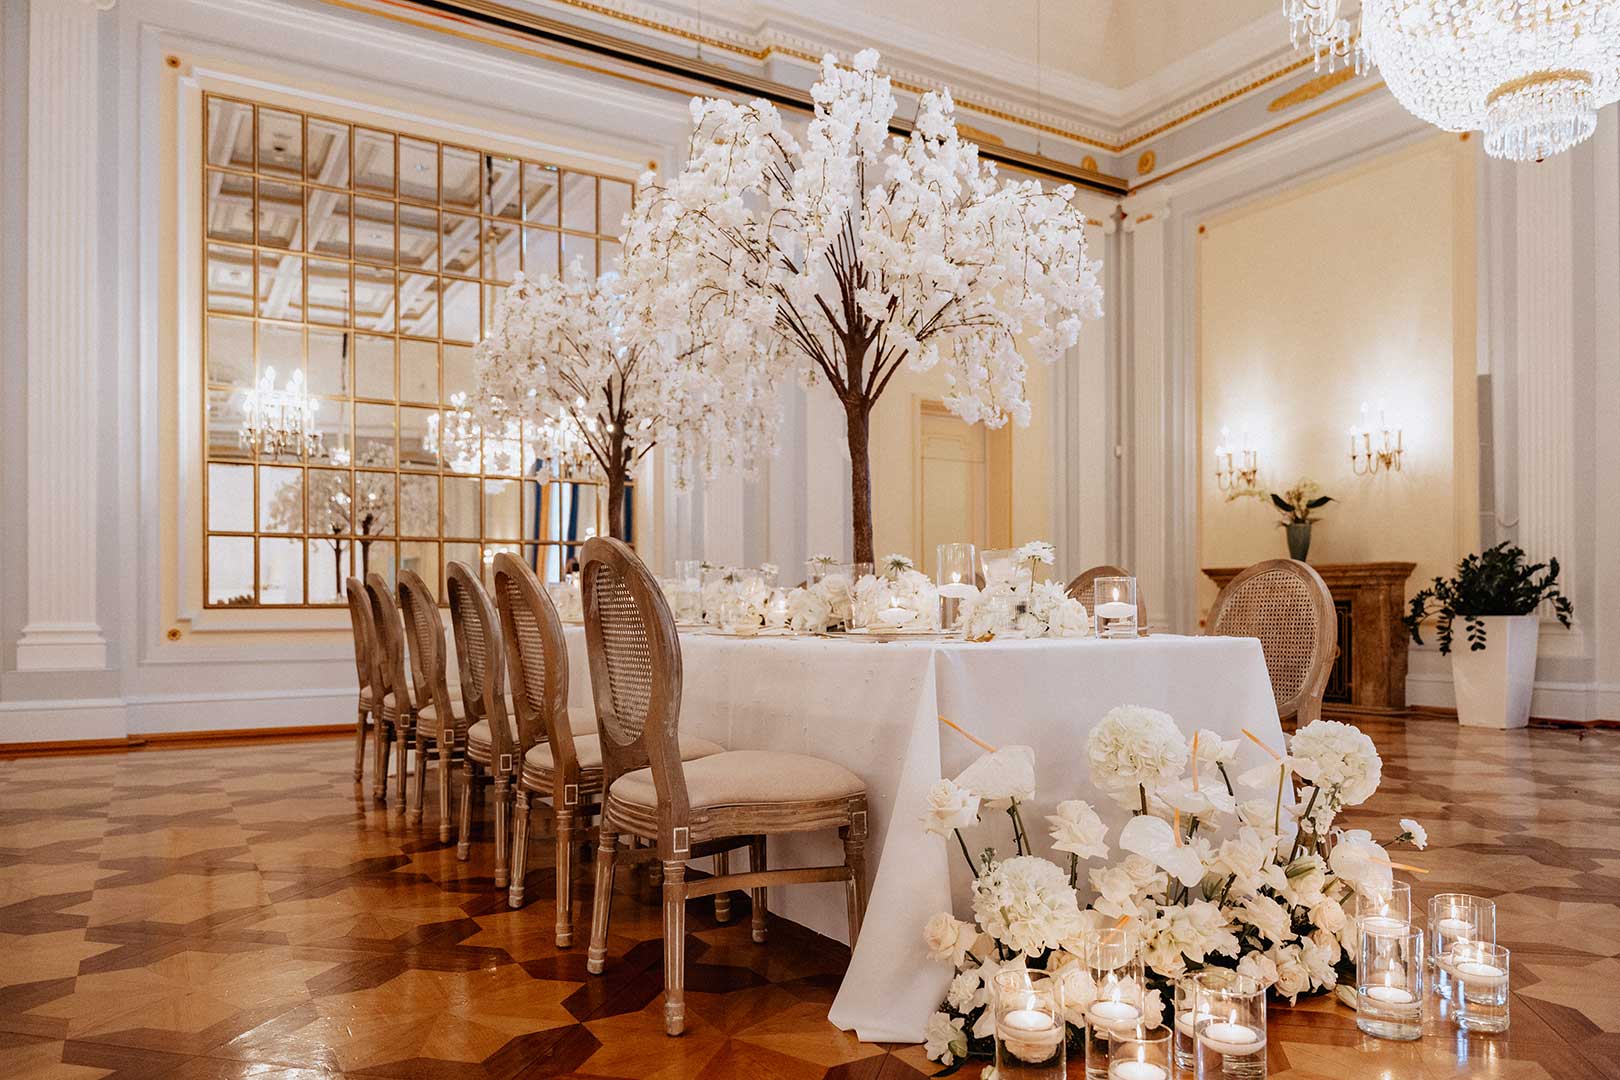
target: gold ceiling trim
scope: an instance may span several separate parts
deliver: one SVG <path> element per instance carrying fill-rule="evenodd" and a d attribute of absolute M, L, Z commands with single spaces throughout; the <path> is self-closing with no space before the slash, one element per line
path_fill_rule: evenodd
<path fill-rule="evenodd" d="M 1335 71 L 1310 80 L 1272 100 L 1267 107 L 1267 112 L 1281 112 L 1314 99 L 1344 84 L 1356 76 L 1353 67 L 1343 67 Z"/>

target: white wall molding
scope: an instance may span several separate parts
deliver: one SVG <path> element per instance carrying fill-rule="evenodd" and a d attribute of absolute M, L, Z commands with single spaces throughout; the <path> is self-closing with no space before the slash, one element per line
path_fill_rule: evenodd
<path fill-rule="evenodd" d="M 98 511 L 97 501 L 98 387 L 99 245 L 98 174 L 99 7 L 84 0 L 33 0 L 29 9 L 28 237 L 27 388 L 28 460 L 27 622 L 16 650 L 19 670 L 104 669 L 108 646 L 98 619 L 97 565 Z"/>

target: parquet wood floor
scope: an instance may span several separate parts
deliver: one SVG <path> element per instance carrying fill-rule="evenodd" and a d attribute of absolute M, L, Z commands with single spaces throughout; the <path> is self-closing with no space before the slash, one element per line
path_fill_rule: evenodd
<path fill-rule="evenodd" d="M 402 1080 L 567 1076 L 653 1080 L 736 1077 L 895 1080 L 935 1073 L 918 1047 L 861 1044 L 824 1018 L 848 957 L 844 948 L 776 919 L 768 946 L 749 942 L 746 897 L 736 896 L 730 923 L 718 924 L 707 901 L 692 904 L 687 1035 L 675 1041 L 662 1035 L 659 909 L 627 895 L 616 908 L 608 974 L 587 977 L 583 949 L 553 947 L 549 844 L 536 842 L 527 909 L 512 913 L 491 883 L 487 838 L 467 863 L 360 792 L 350 779 L 351 743 L 334 740 L 0 762 L 0 1078 L 7 1080 L 310 1080 L 341 1075 Z M 1513 1029 L 1497 1037 L 1461 1035 L 1439 1018 L 1421 1042 L 1397 1045 L 1360 1036 L 1349 1011 L 1324 998 L 1271 1013 L 1271 1075 L 1281 1079 L 1382 1077 L 1620 1078 L 1620 731 L 1464 732 L 1451 722 L 1365 723 L 1385 757 L 1385 785 L 1353 821 L 1388 836 L 1402 815 L 1426 824 L 1433 846 L 1415 859 L 1433 870 L 1414 891 L 1468 890 L 1497 898 L 1500 940 L 1514 950 Z"/>

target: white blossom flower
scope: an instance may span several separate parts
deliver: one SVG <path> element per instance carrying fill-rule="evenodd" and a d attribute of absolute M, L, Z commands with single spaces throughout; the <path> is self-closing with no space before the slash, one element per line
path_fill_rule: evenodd
<path fill-rule="evenodd" d="M 1069 1023 L 1082 1027 L 1086 1024 L 1086 1011 L 1096 999 L 1096 986 L 1088 967 L 1079 957 L 1068 951 L 1062 951 L 1048 958 L 1046 969 L 1056 980 L 1061 988 L 1064 1016 Z"/>
<path fill-rule="evenodd" d="M 958 969 L 963 966 L 966 955 L 973 950 L 980 933 L 974 925 L 957 919 L 947 912 L 940 912 L 931 917 L 924 929 L 924 942 L 935 960 L 949 963 Z"/>
<path fill-rule="evenodd" d="M 1291 920 L 1289 910 L 1276 900 L 1261 894 L 1254 894 L 1243 897 L 1236 907 L 1235 914 L 1238 919 L 1253 926 L 1274 943 L 1286 941 L 1291 937 Z"/>
<path fill-rule="evenodd" d="M 1169 715 L 1158 710 L 1139 706 L 1119 706 L 1109 711 L 1088 735 L 1087 752 L 1092 781 L 1125 807 L 1135 807 L 1144 788 L 1149 795 L 1178 778 L 1189 760 L 1187 743 Z"/>
<path fill-rule="evenodd" d="M 948 1067 L 967 1055 L 968 1044 L 967 1037 L 963 1029 L 964 1021 L 959 1017 L 953 1017 L 943 1012 L 934 1012 L 925 1024 L 924 1035 L 925 1053 L 928 1058 Z"/>
<path fill-rule="evenodd" d="M 1333 988 L 1337 981 L 1336 965 L 1340 952 L 1337 942 L 1329 935 L 1321 943 L 1313 937 L 1306 937 L 1300 941 L 1300 956 L 1308 974 L 1310 990 Z"/>
<path fill-rule="evenodd" d="M 978 969 L 968 969 L 956 974 L 949 986 L 946 997 L 947 1004 L 958 1013 L 966 1014 L 984 1003 L 984 990 Z"/>
<path fill-rule="evenodd" d="M 899 553 L 892 553 L 883 557 L 880 564 L 886 577 L 895 577 L 903 572 L 914 570 L 915 563 L 909 557 Z"/>
<path fill-rule="evenodd" d="M 1000 748 L 982 755 L 955 778 L 956 785 L 976 795 L 987 806 L 1001 806 L 1012 800 L 1030 801 L 1035 795 L 1034 752 L 1031 747 L 1015 745 Z"/>
<path fill-rule="evenodd" d="M 1296 773 L 1319 787 L 1335 810 L 1362 803 L 1377 789 L 1381 776 L 1381 760 L 1371 739 L 1354 726 L 1330 720 L 1317 720 L 1298 730 L 1291 740 L 1290 753 Z"/>
<path fill-rule="evenodd" d="M 1073 854 L 1082 859 L 1107 857 L 1108 849 L 1104 841 L 1108 829 L 1090 805 L 1082 800 L 1063 800 L 1056 808 L 1056 814 L 1047 816 L 1055 849 Z"/>
<path fill-rule="evenodd" d="M 1402 832 L 1400 839 L 1409 842 L 1419 850 L 1426 849 L 1428 840 L 1426 830 L 1422 825 L 1413 819 L 1405 818 L 1399 820 Z"/>
<path fill-rule="evenodd" d="M 1296 1003 L 1298 995 L 1309 990 L 1312 984 L 1310 972 L 1298 945 L 1273 945 L 1266 955 L 1276 964 L 1277 976 L 1273 988 L 1278 995 L 1289 999 L 1290 1004 Z"/>
<path fill-rule="evenodd" d="M 1212 869 L 1218 873 L 1231 876 L 1233 880 L 1232 893 L 1238 895 L 1254 891 L 1259 886 L 1262 870 L 1274 857 L 1276 849 L 1276 838 L 1246 825 L 1240 828 L 1236 835 L 1222 842 Z"/>
<path fill-rule="evenodd" d="M 1347 918 L 1339 901 L 1325 897 L 1310 908 L 1309 915 L 1310 920 L 1318 929 L 1333 934 L 1340 932 L 1346 926 Z"/>
<path fill-rule="evenodd" d="M 1339 834 L 1329 856 L 1329 865 L 1335 875 L 1359 890 L 1384 893 L 1389 891 L 1393 876 L 1389 857 L 1381 845 L 1377 844 L 1367 830 L 1348 830 Z"/>
<path fill-rule="evenodd" d="M 1219 765 L 1229 763 L 1236 759 L 1239 743 L 1238 739 L 1224 740 L 1214 730 L 1207 728 L 1200 728 L 1195 736 L 1196 752 L 1195 756 L 1199 768 L 1205 770 L 1214 779 Z"/>
<path fill-rule="evenodd" d="M 1049 542 L 1042 540 L 1028 541 L 1016 550 L 1015 560 L 1019 562 L 1038 562 L 1048 565 L 1055 564 L 1055 547 Z"/>
<path fill-rule="evenodd" d="M 1247 952 L 1240 960 L 1236 969 L 1238 974 L 1254 979 L 1261 986 L 1268 989 L 1275 984 L 1278 978 L 1277 966 L 1274 960 L 1264 952 Z"/>
<path fill-rule="evenodd" d="M 1070 937 L 1079 918 L 1077 898 L 1064 870 L 1048 860 L 1034 856 L 1015 856 L 999 863 L 974 881 L 972 906 L 979 925 L 996 940 L 1016 953 L 1037 955 Z"/>
<path fill-rule="evenodd" d="M 947 779 L 940 779 L 929 788 L 923 821 L 925 832 L 948 837 L 954 830 L 969 827 L 977 823 L 981 798 L 979 794 L 961 787 L 957 782 Z"/>
<path fill-rule="evenodd" d="M 1179 842 L 1170 823 L 1148 815 L 1135 815 L 1121 830 L 1117 844 L 1122 850 L 1139 855 L 1161 868 L 1190 888 L 1201 882 L 1204 872 L 1197 849 Z"/>

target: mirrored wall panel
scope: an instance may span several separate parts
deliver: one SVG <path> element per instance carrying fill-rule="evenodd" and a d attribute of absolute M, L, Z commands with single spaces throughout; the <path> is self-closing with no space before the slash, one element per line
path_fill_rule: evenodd
<path fill-rule="evenodd" d="M 203 361 L 205 377 L 204 596 L 209 607 L 298 607 L 342 604 L 346 578 L 412 568 L 443 596 L 443 567 L 455 559 L 489 566 L 498 550 L 518 551 L 550 581 L 567 575 L 585 538 L 606 532 L 605 492 L 595 484 L 554 481 L 538 474 L 530 446 L 488 446 L 456 413 L 454 398 L 473 389 L 472 351 L 515 273 L 555 274 L 576 259 L 593 274 L 617 266 L 622 221 L 634 194 L 630 183 L 378 127 L 215 95 L 205 95 L 202 177 Z"/>

